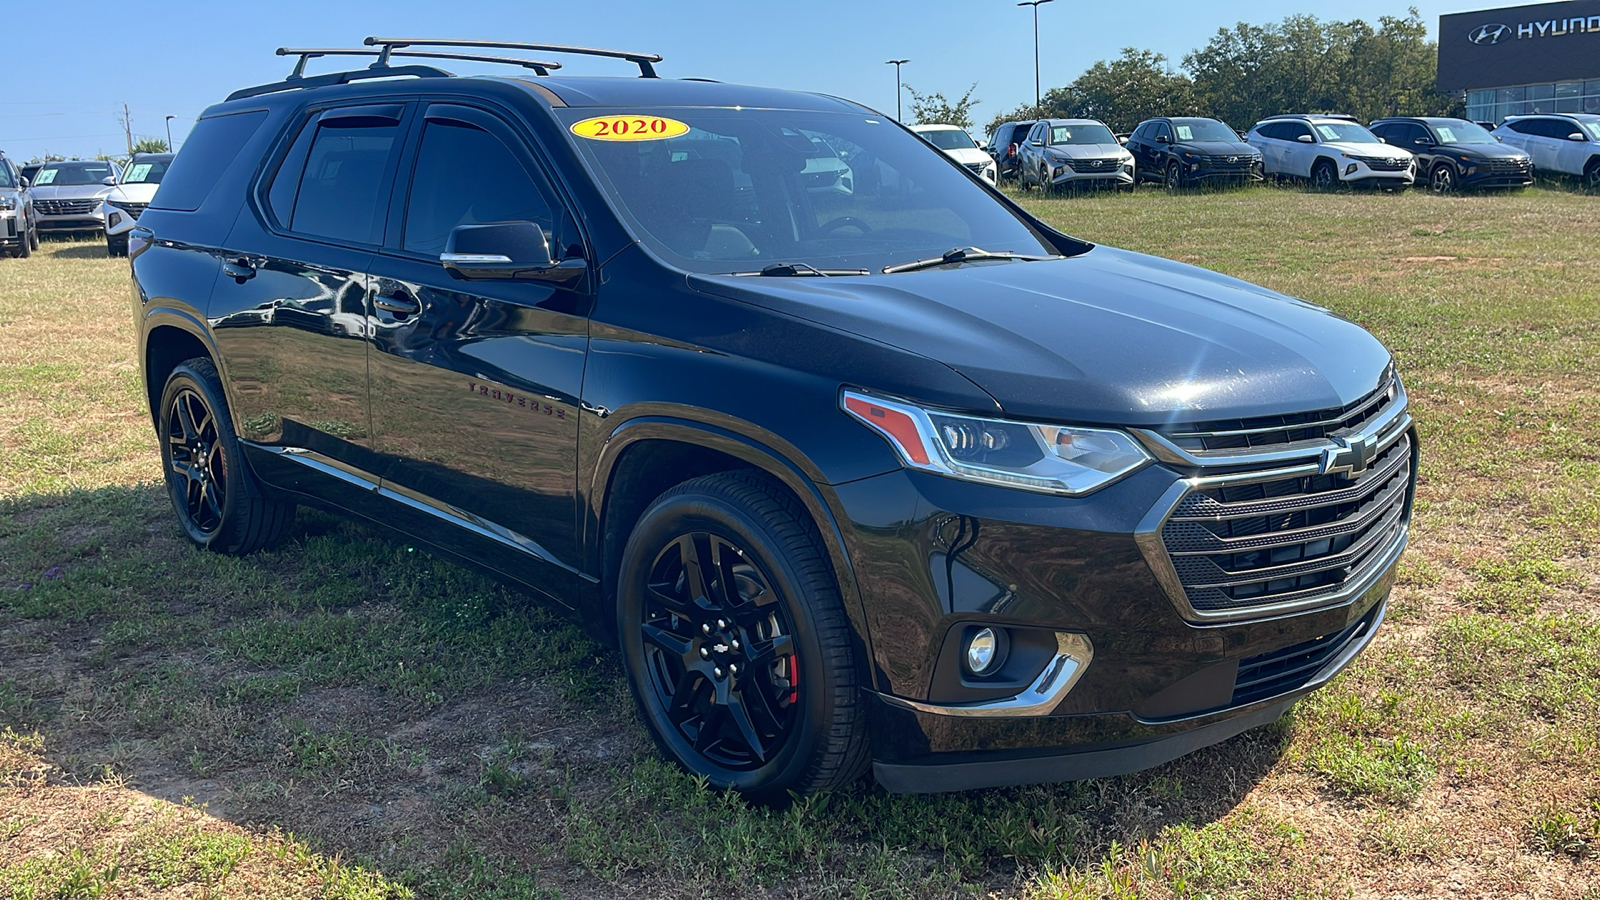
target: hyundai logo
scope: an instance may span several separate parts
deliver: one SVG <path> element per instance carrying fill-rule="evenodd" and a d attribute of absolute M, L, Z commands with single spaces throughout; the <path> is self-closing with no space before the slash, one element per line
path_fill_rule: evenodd
<path fill-rule="evenodd" d="M 1100 167 L 1104 161 L 1096 159 L 1092 161 L 1091 165 L 1094 167 Z"/>
<path fill-rule="evenodd" d="M 1231 156 L 1227 158 L 1227 162 L 1231 164 L 1238 162 L 1238 156 Z"/>
<path fill-rule="evenodd" d="M 1511 35 L 1512 29 L 1506 24 L 1485 24 L 1473 30 L 1469 35 L 1470 42 L 1476 45 L 1495 45 Z"/>

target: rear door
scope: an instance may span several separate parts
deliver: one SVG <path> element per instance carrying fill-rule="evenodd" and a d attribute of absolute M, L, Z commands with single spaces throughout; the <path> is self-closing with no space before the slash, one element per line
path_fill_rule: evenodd
<path fill-rule="evenodd" d="M 243 438 L 324 469 L 329 467 L 368 481 L 373 474 L 367 364 L 367 265 L 384 237 L 385 220 L 409 105 L 395 103 L 346 105 L 308 110 L 259 195 L 260 215 L 241 213 L 223 252 L 223 270 L 213 293 L 210 315 L 222 359 L 226 360 L 235 423 Z"/>
<path fill-rule="evenodd" d="M 546 232 L 555 259 L 586 256 L 583 238 L 533 145 L 506 120 L 488 110 L 451 103 L 431 103 L 420 114 L 400 180 L 404 188 L 391 213 L 390 238 L 375 262 L 371 319 L 373 424 L 376 450 L 382 455 L 384 487 L 410 500 L 413 508 L 498 545 L 503 553 L 476 557 L 570 605 L 574 600 L 577 555 L 575 486 L 579 398 L 587 345 L 587 278 L 574 291 L 541 281 L 459 281 L 439 264 L 449 235 L 457 225 L 532 221 Z"/>

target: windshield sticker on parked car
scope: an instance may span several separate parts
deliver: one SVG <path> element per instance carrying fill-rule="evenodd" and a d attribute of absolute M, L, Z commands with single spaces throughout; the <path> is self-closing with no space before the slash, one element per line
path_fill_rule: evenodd
<path fill-rule="evenodd" d="M 133 165 L 124 181 L 131 183 L 137 183 L 145 181 L 148 174 L 153 167 L 153 164 L 147 163 Z"/>
<path fill-rule="evenodd" d="M 55 179 L 58 170 L 54 169 L 46 169 L 37 173 L 37 176 L 33 183 L 33 186 L 43 186 L 51 184 Z"/>
<path fill-rule="evenodd" d="M 1315 126 L 1317 131 L 1321 134 L 1322 138 L 1327 141 L 1336 141 L 1340 140 L 1340 135 L 1338 130 L 1330 125 L 1319 124 Z"/>
<path fill-rule="evenodd" d="M 1448 144 L 1456 143 L 1456 136 L 1451 128 L 1444 126 L 1435 126 L 1441 143 Z"/>
<path fill-rule="evenodd" d="M 1179 141 L 1189 141 L 1193 140 L 1193 130 L 1191 126 L 1183 125 L 1175 125 L 1174 127 Z"/>
<path fill-rule="evenodd" d="M 680 121 L 663 117 L 646 115 L 609 115 L 583 120 L 570 126 L 570 131 L 575 135 L 593 140 L 608 141 L 642 141 L 661 140 L 684 135 L 690 130 L 690 126 Z"/>

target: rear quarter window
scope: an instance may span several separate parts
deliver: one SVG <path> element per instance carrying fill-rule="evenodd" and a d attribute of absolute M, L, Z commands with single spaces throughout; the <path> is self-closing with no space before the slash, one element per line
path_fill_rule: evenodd
<path fill-rule="evenodd" d="M 171 165 L 151 203 L 152 208 L 186 211 L 196 211 L 209 195 L 219 179 L 267 117 L 266 111 L 253 111 L 212 117 L 199 121 Z"/>

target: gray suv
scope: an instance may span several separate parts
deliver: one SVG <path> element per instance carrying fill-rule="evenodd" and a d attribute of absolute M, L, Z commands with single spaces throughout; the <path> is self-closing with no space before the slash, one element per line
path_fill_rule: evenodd
<path fill-rule="evenodd" d="M 38 245 L 37 227 L 31 192 L 28 188 L 28 184 L 12 161 L 0 151 L 0 254 L 21 257 L 28 257 Z"/>
<path fill-rule="evenodd" d="M 47 163 L 40 167 L 32 184 L 38 229 L 42 231 L 67 232 L 103 232 L 104 220 L 98 211 L 103 200 L 120 180 L 121 171 L 114 162 L 95 160 L 73 160 Z"/>

